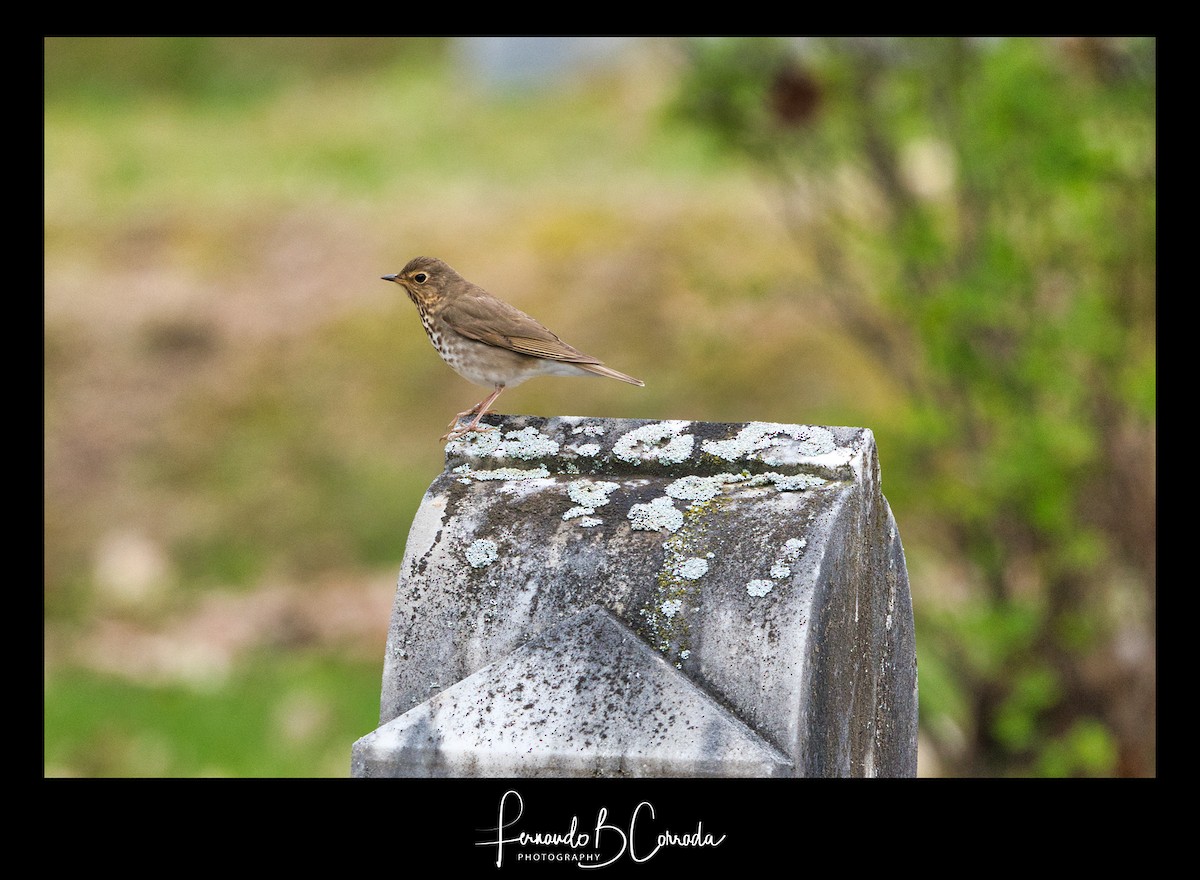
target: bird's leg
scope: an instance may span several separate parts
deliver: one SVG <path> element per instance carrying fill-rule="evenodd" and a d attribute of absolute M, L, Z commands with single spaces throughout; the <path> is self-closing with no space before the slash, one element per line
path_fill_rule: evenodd
<path fill-rule="evenodd" d="M 453 429 L 439 439 L 443 441 L 456 439 L 470 432 L 491 430 L 491 426 L 480 426 L 479 422 L 506 386 L 500 385 L 487 397 L 470 409 L 458 414 L 449 426 Z M 456 427 L 459 420 L 474 413 L 474 418 L 467 426 L 460 428 Z"/>
<path fill-rule="evenodd" d="M 498 391 L 491 395 L 467 410 L 456 414 L 456 415 L 448 425 L 448 429 L 456 426 L 459 421 L 465 417 L 474 415 L 478 413 L 481 415 L 480 410 L 495 400 L 498 395 Z"/>
<path fill-rule="evenodd" d="M 465 417 L 475 415 L 478 411 L 480 404 L 476 404 L 475 406 L 465 411 L 456 414 L 456 415 L 448 425 L 447 428 L 453 428 Z"/>

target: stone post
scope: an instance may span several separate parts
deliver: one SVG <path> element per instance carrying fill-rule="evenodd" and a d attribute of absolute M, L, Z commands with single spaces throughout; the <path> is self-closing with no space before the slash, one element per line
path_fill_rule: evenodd
<path fill-rule="evenodd" d="M 445 470 L 430 486 L 412 524 L 397 587 L 384 664 L 380 726 L 353 744 L 352 776 L 635 776 L 914 776 L 916 771 L 917 675 L 911 599 L 900 536 L 881 487 L 874 436 L 868 429 L 751 422 L 739 424 L 565 417 L 488 416 L 494 428 L 447 444 Z"/>

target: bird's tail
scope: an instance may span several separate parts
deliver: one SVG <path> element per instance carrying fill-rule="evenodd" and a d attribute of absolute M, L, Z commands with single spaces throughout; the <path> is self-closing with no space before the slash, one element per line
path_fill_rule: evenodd
<path fill-rule="evenodd" d="M 597 375 L 612 378 L 638 386 L 644 387 L 645 383 L 638 379 L 615 370 L 603 364 L 597 363 L 580 363 L 576 362 L 575 366 Z"/>

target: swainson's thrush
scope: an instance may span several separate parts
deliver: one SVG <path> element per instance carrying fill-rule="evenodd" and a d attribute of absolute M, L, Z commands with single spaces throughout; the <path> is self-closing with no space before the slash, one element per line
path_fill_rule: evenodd
<path fill-rule="evenodd" d="M 416 306 L 426 333 L 441 358 L 468 381 L 494 390 L 471 409 L 458 414 L 450 424 L 451 431 L 440 439 L 456 438 L 473 431 L 489 430 L 488 426 L 480 426 L 480 420 L 503 390 L 540 375 L 580 376 L 606 376 L 643 387 L 644 382 L 613 369 L 570 346 L 535 319 L 470 282 L 441 260 L 424 256 L 413 258 L 398 274 L 381 276 L 402 286 Z M 475 416 L 465 427 L 458 427 L 459 420 L 471 415 Z"/>

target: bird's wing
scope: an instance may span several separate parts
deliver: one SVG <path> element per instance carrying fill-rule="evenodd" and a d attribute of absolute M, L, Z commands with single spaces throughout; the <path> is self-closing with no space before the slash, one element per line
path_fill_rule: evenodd
<path fill-rule="evenodd" d="M 501 348 L 532 356 L 577 363 L 601 363 L 596 359 L 586 355 L 564 342 L 533 318 L 509 304 L 490 296 L 468 296 L 460 297 L 444 306 L 440 313 L 442 320 L 457 333 L 468 338 Z"/>

